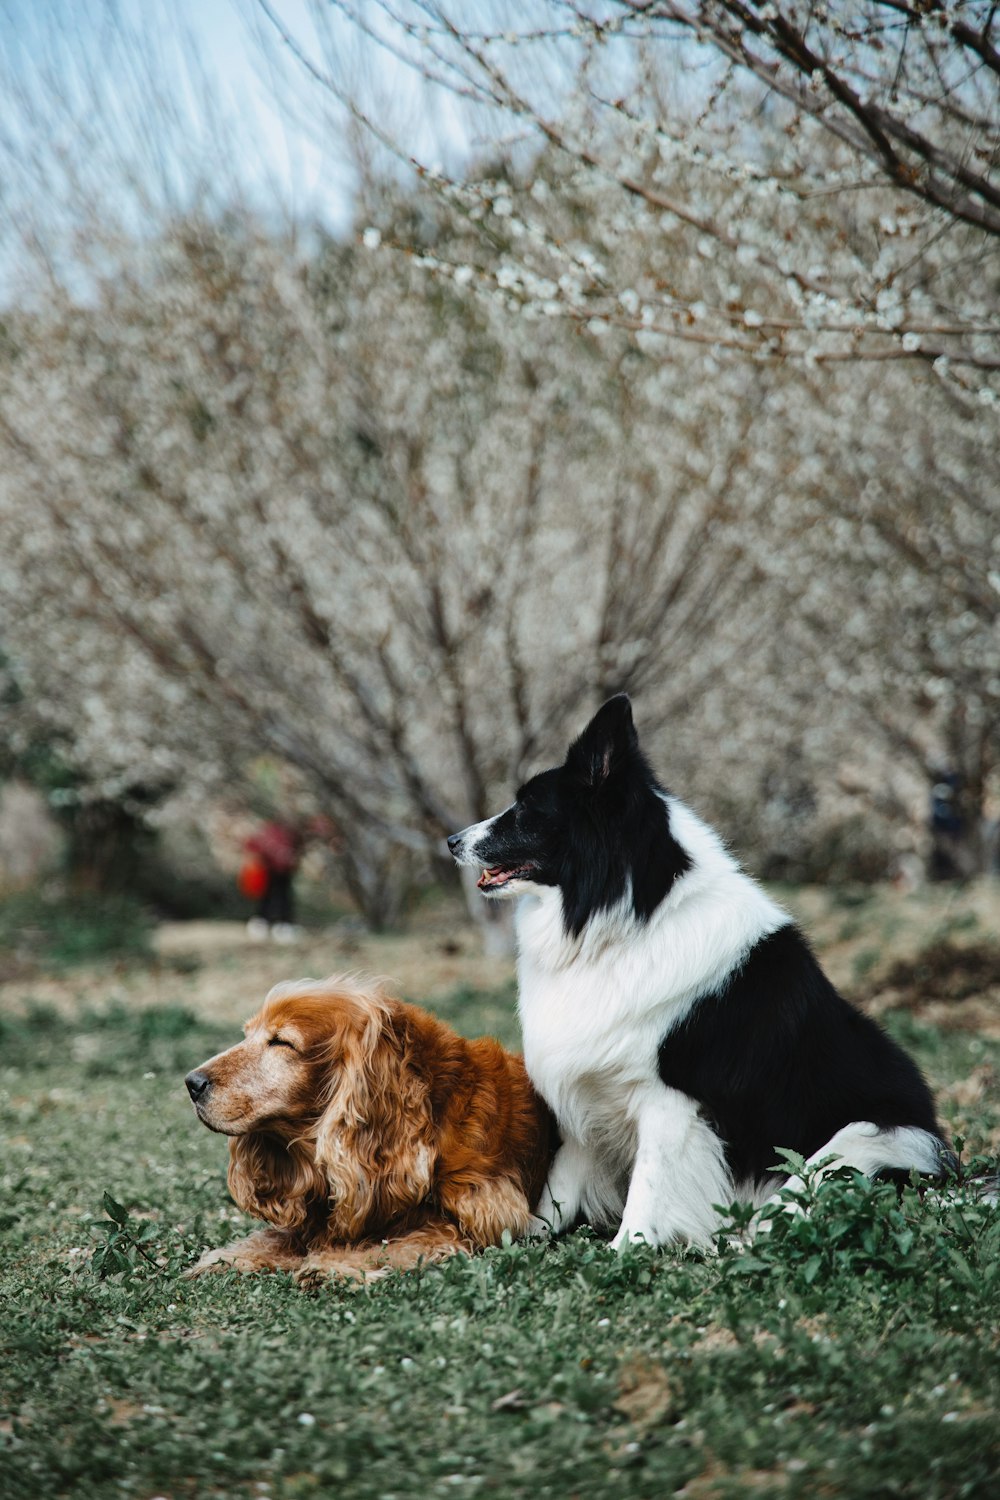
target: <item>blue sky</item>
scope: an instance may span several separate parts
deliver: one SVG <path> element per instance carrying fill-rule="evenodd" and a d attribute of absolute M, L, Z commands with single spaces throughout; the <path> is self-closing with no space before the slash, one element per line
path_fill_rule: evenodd
<path fill-rule="evenodd" d="M 278 214 L 297 225 L 321 222 L 335 232 L 348 232 L 355 221 L 356 150 L 369 157 L 379 150 L 331 94 L 310 80 L 256 0 L 0 0 L 0 236 L 0 301 L 17 282 L 17 259 L 29 242 L 51 241 L 68 259 L 80 211 L 140 235 L 160 216 L 198 206 L 218 210 L 242 202 L 267 215 Z M 330 56 L 344 86 L 403 148 L 424 163 L 454 171 L 500 127 L 509 147 L 525 135 L 522 122 L 476 115 L 448 89 L 428 87 L 387 48 L 381 48 L 345 19 L 335 0 L 266 0 L 281 24 L 325 73 Z M 326 54 L 317 39 L 315 16 L 328 28 Z M 552 105 L 550 76 L 543 74 L 544 108 Z M 486 14 L 478 0 L 468 0 L 467 15 Z M 416 47 L 395 32 L 393 46 Z M 393 159 L 383 153 L 377 169 Z"/>
<path fill-rule="evenodd" d="M 275 185 L 296 215 L 319 211 L 326 220 L 343 228 L 350 216 L 350 179 L 337 140 L 319 124 L 311 130 L 307 111 L 296 121 L 287 106 L 295 91 L 280 104 L 274 92 L 280 81 L 254 41 L 254 28 L 268 28 L 252 0 L 0 0 L 0 56 L 13 75 L 26 85 L 62 77 L 68 85 L 82 58 L 92 68 L 107 104 L 126 112 L 134 107 L 121 59 L 109 43 L 109 27 L 133 31 L 162 58 L 162 75 L 168 94 L 180 105 L 187 90 L 181 56 L 189 40 L 198 67 L 210 83 L 214 104 L 233 127 L 226 135 L 237 155 L 235 174 L 252 190 L 265 196 Z M 307 41 L 313 35 L 307 0 L 276 0 L 275 8 L 292 33 Z M 282 55 L 281 44 L 273 40 L 272 55 Z"/>
<path fill-rule="evenodd" d="M 73 83 L 85 64 L 90 70 L 89 89 L 97 78 L 99 102 L 92 110 L 85 93 L 64 146 L 72 153 L 86 131 L 87 116 L 118 112 L 125 124 L 115 132 L 118 141 L 128 140 L 129 128 L 160 121 L 152 101 L 136 92 L 121 40 L 133 36 L 161 62 L 156 81 L 173 103 L 183 102 L 187 54 L 211 85 L 212 104 L 231 128 L 218 132 L 230 151 L 234 174 L 244 186 L 264 194 L 275 184 L 295 218 L 319 216 L 334 227 L 346 228 L 351 221 L 352 155 L 345 147 L 345 115 L 332 96 L 314 83 L 295 58 L 257 0 L 0 0 L 0 67 L 20 82 L 61 76 Z M 417 45 L 395 29 L 391 47 L 380 47 L 346 19 L 335 0 L 265 0 L 279 22 L 324 72 L 328 64 L 317 38 L 315 16 L 320 15 L 343 82 L 396 141 L 424 163 L 458 171 L 472 149 L 492 134 L 497 121 L 475 114 L 448 89 L 427 87 L 395 54 L 396 47 L 414 53 Z M 477 0 L 467 0 L 459 12 L 463 17 L 488 14 Z M 392 27 L 375 7 L 370 23 L 384 34 Z M 401 12 L 421 20 L 419 8 L 402 0 Z M 512 129 L 510 120 L 500 122 L 504 136 Z M 6 127 L 0 113 L 0 143 Z"/>

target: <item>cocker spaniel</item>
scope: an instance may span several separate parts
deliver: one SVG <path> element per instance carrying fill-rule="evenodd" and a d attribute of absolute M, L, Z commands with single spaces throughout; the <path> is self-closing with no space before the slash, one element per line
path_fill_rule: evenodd
<path fill-rule="evenodd" d="M 554 1147 L 552 1118 L 527 1078 L 522 1060 L 491 1038 L 468 1041 L 422 1010 L 390 998 L 375 985 L 338 978 L 278 985 L 244 1029 L 246 1039 L 189 1073 L 185 1082 L 200 1121 L 230 1138 L 229 1190 L 240 1208 L 271 1226 L 202 1256 L 189 1275 L 227 1267 L 242 1271 L 289 1270 L 303 1283 L 336 1273 L 364 1279 L 498 1243 L 505 1229 L 517 1238 L 529 1229 Z"/>

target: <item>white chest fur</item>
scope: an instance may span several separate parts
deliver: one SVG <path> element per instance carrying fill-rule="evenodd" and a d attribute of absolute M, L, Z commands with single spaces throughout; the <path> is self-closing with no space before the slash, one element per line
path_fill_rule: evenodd
<path fill-rule="evenodd" d="M 668 799 L 673 832 L 693 862 L 646 924 L 636 920 L 628 896 L 617 909 L 596 914 L 578 940 L 567 936 L 563 925 L 561 895 L 554 887 L 539 888 L 521 901 L 517 914 L 519 1005 L 525 1060 L 532 1082 L 554 1110 L 562 1132 L 619 1165 L 628 1165 L 634 1152 L 636 1114 L 656 1076 L 659 1044 L 700 997 L 716 990 L 762 936 L 788 923 L 788 917 L 732 860 L 714 833 L 674 798 Z"/>

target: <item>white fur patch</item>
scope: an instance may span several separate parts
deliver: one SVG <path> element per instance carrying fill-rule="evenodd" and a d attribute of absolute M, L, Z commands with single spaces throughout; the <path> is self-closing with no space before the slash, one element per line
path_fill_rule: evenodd
<path fill-rule="evenodd" d="M 721 1139 L 699 1115 L 696 1102 L 677 1090 L 653 1086 L 639 1116 L 638 1148 L 633 1164 L 626 1203 L 614 1247 L 620 1248 L 637 1239 L 659 1246 L 680 1238 L 695 1244 L 709 1243 L 718 1221 L 717 1206 L 727 1207 L 734 1195 Z"/>
<path fill-rule="evenodd" d="M 849 1124 L 836 1132 L 829 1142 L 807 1159 L 807 1166 L 815 1167 L 833 1157 L 828 1169 L 846 1166 L 872 1176 L 883 1170 L 913 1170 L 934 1176 L 941 1171 L 941 1142 L 937 1137 L 918 1127 L 898 1127 L 882 1129 L 872 1122 L 861 1121 Z M 800 1178 L 792 1177 L 782 1187 L 800 1189 L 803 1185 Z M 816 1175 L 820 1179 L 824 1173 L 821 1169 Z"/>
<path fill-rule="evenodd" d="M 614 1224 L 624 1211 L 621 1234 L 642 1235 L 653 1243 L 679 1236 L 700 1240 L 710 1236 L 714 1203 L 728 1203 L 733 1195 L 718 1137 L 698 1116 L 694 1100 L 661 1084 L 658 1075 L 659 1045 L 701 996 L 714 992 L 761 939 L 791 920 L 734 861 L 716 835 L 680 802 L 667 796 L 672 833 L 693 861 L 646 923 L 635 918 L 629 892 L 617 907 L 594 915 L 578 938 L 566 933 L 559 889 L 533 885 L 519 902 L 515 925 L 518 948 L 519 1006 L 526 1064 L 533 1083 L 556 1113 L 565 1144 L 556 1159 L 545 1206 L 564 1196 L 563 1223 L 584 1209 L 594 1222 Z"/>
<path fill-rule="evenodd" d="M 847 1166 L 870 1176 L 884 1170 L 916 1171 L 933 1176 L 940 1174 L 942 1162 L 942 1143 L 937 1137 L 918 1127 L 898 1127 L 882 1129 L 872 1122 L 858 1121 L 841 1128 L 826 1144 L 807 1159 L 807 1166 L 817 1168 L 812 1181 L 820 1181 L 827 1171 Z M 769 1179 L 763 1194 L 750 1199 L 760 1205 L 794 1214 L 801 1211 L 799 1204 L 784 1197 L 784 1193 L 800 1193 L 806 1185 L 800 1176 L 792 1176 L 783 1181 Z M 755 1234 L 770 1229 L 773 1216 L 769 1215 L 756 1221 Z"/>

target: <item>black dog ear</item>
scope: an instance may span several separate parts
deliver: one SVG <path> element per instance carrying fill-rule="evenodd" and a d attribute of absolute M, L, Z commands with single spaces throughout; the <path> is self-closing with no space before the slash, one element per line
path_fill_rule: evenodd
<path fill-rule="evenodd" d="M 566 760 L 566 767 L 587 786 L 598 788 L 608 782 L 627 762 L 631 753 L 638 748 L 638 737 L 633 723 L 631 703 L 627 694 L 622 693 L 611 698 L 604 703 L 578 738 L 570 747 Z"/>

